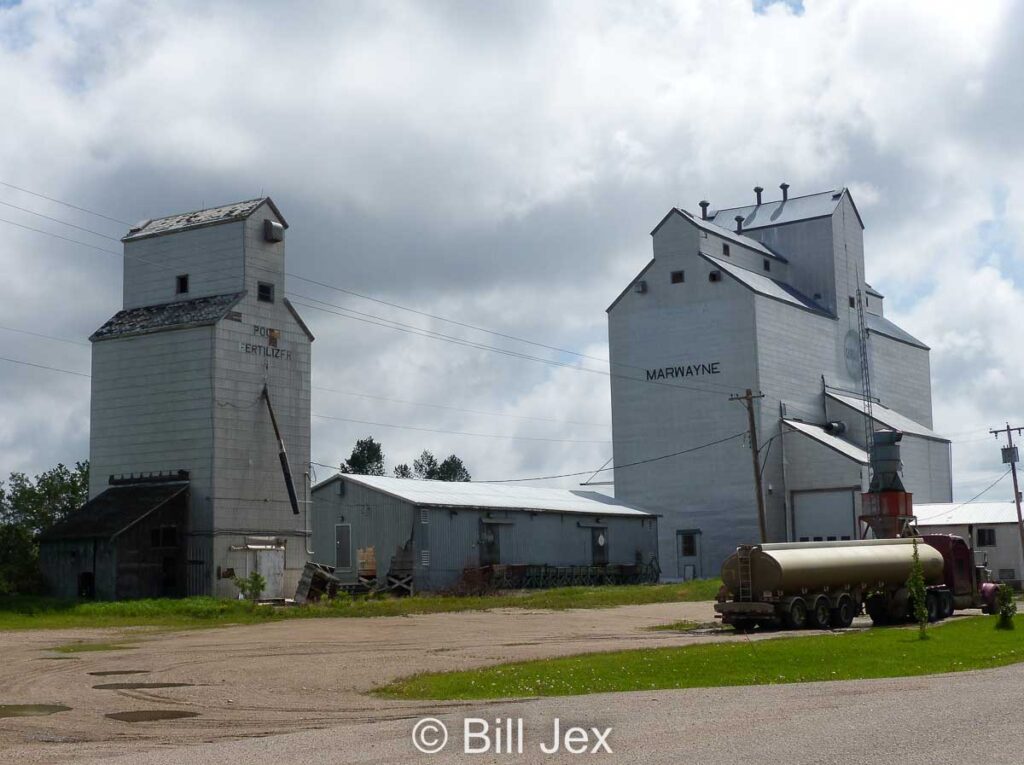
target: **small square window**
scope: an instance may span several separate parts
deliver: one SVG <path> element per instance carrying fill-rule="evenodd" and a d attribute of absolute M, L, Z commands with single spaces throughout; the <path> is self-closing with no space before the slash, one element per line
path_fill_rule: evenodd
<path fill-rule="evenodd" d="M 991 528 L 979 528 L 977 531 L 977 547 L 996 547 L 995 529 Z"/>
<path fill-rule="evenodd" d="M 258 282 L 258 292 L 257 297 L 260 302 L 274 303 L 274 284 L 263 282 Z"/>
<path fill-rule="evenodd" d="M 763 269 L 767 272 L 771 270 L 771 264 L 770 260 L 766 258 L 766 259 L 763 260 Z"/>
<path fill-rule="evenodd" d="M 856 302 L 854 297 L 850 296 L 848 299 L 850 309 L 851 308 L 855 308 L 856 306 Z"/>
<path fill-rule="evenodd" d="M 672 271 L 671 274 L 671 284 L 677 284 L 685 282 L 685 275 L 684 271 Z"/>
<path fill-rule="evenodd" d="M 176 294 L 186 294 L 189 290 L 189 278 L 188 274 L 184 274 L 176 276 Z"/>
<path fill-rule="evenodd" d="M 722 254 L 726 256 L 730 256 L 730 245 L 727 243 L 723 243 L 722 248 Z"/>

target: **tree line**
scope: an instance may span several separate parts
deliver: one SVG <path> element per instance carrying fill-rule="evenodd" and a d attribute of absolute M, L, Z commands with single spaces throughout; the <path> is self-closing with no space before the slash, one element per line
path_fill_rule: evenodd
<path fill-rule="evenodd" d="M 429 450 L 424 450 L 413 462 L 411 468 L 408 463 L 401 463 L 394 468 L 393 473 L 396 478 L 460 482 L 472 481 L 471 475 L 462 460 L 453 453 L 439 462 Z M 382 445 L 370 436 L 357 441 L 348 459 L 341 463 L 340 472 L 349 474 L 385 476 L 385 458 Z"/>

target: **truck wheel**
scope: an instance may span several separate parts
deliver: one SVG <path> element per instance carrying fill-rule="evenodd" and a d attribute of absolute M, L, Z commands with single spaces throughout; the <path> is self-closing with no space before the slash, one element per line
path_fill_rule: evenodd
<path fill-rule="evenodd" d="M 836 608 L 831 610 L 831 626 L 837 628 L 846 628 L 850 627 L 854 618 L 854 607 L 852 597 L 845 595 L 840 598 Z"/>
<path fill-rule="evenodd" d="M 890 620 L 885 598 L 877 595 L 874 595 L 867 600 L 866 605 L 866 610 L 872 621 L 875 626 L 880 626 L 888 624 Z"/>
<path fill-rule="evenodd" d="M 808 613 L 806 604 L 803 599 L 798 597 L 792 601 L 784 617 L 785 626 L 791 629 L 801 629 L 805 627 L 807 620 Z"/>
<path fill-rule="evenodd" d="M 941 601 L 942 607 L 941 618 L 943 619 L 951 617 L 954 612 L 954 603 L 953 594 L 947 591 L 942 593 Z"/>
<path fill-rule="evenodd" d="M 808 613 L 808 627 L 815 629 L 827 629 L 830 627 L 831 613 L 831 605 L 827 596 L 821 595 L 814 602 L 813 606 Z"/>
<path fill-rule="evenodd" d="M 737 619 L 732 624 L 735 631 L 739 633 L 747 633 L 753 631 L 755 624 L 754 620 L 746 619 Z"/>
<path fill-rule="evenodd" d="M 939 595 L 933 591 L 929 591 L 926 596 L 926 604 L 925 602 L 928 622 L 933 623 L 937 621 L 940 617 L 940 610 Z"/>

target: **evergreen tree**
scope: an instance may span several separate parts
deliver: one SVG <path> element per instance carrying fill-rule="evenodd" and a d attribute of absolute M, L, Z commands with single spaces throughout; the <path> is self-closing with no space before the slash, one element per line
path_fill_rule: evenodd
<path fill-rule="evenodd" d="M 384 464 L 384 456 L 381 444 L 373 439 L 371 435 L 357 441 L 348 459 L 340 465 L 340 472 L 350 474 L 381 476 L 385 475 Z"/>

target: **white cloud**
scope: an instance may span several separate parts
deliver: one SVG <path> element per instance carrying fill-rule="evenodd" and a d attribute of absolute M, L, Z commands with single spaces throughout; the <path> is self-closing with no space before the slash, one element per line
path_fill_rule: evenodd
<path fill-rule="evenodd" d="M 787 179 L 796 193 L 849 184 L 867 221 L 868 279 L 884 293 L 893 315 L 933 346 L 936 423 L 954 431 L 1024 415 L 1014 395 L 1022 381 L 1010 354 L 1024 216 L 1016 202 L 1021 164 L 1020 40 L 1024 11 L 1011 4 L 807 2 L 801 16 L 779 3 L 757 15 L 749 2 L 361 3 L 292 6 L 285 15 L 272 3 L 65 3 L 43 0 L 0 9 L 0 83 L 8 116 L 0 142 L 1 179 L 131 220 L 269 192 L 289 217 L 289 269 L 513 334 L 604 354 L 604 308 L 651 254 L 647 233 L 672 204 L 733 204 Z M 459 403 L 463 408 L 606 422 L 608 379 L 437 343 L 304 310 L 316 329 L 315 378 L 402 399 Z M 117 259 L 0 225 L 6 237 L 0 255 L 9 288 L 0 323 L 82 338 L 118 307 Z M 423 447 L 463 453 L 477 476 L 562 472 L 604 461 L 601 446 L 475 439 L 381 429 L 389 454 L 407 460 Z M 314 405 L 332 413 L 439 429 L 582 438 L 595 430 L 316 395 Z M 61 411 L 71 424 L 60 433 L 38 428 L 34 408 L 9 406 L 0 436 L 1 468 L 39 470 L 74 449 L 85 455 L 86 405 Z M 3 368 L 0 393 L 7 401 L 58 401 L 68 393 L 56 375 Z M 3 333 L 2 354 L 64 366 L 82 362 L 66 348 Z M 367 428 L 315 422 L 315 458 L 339 459 Z M 0 198 L 118 236 L 123 228 L 0 187 Z M 973 478 L 991 464 L 989 443 L 958 446 L 958 465 Z M 53 230 L 61 228 L 0 207 L 0 217 Z M 116 249 L 118 244 L 77 232 L 61 233 Z M 999 226 L 999 254 L 984 226 Z"/>

